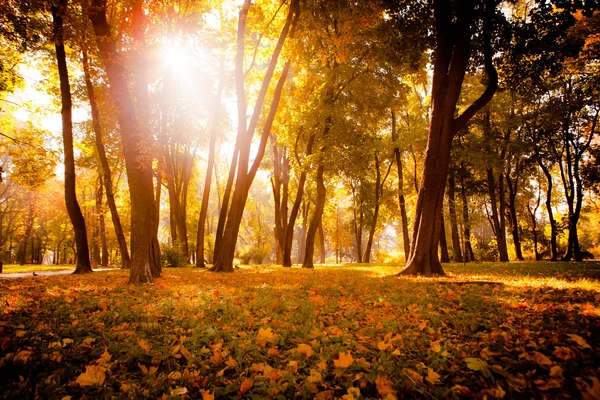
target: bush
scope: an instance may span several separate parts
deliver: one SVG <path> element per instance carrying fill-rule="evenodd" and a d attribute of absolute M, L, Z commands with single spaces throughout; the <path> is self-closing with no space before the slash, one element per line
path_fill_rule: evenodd
<path fill-rule="evenodd" d="M 262 264 L 265 259 L 269 257 L 270 253 L 269 249 L 264 245 L 260 245 L 254 244 L 252 245 L 243 247 L 239 252 L 237 256 L 240 260 L 242 264 Z"/>
<path fill-rule="evenodd" d="M 161 249 L 161 263 L 162 267 L 172 268 L 173 267 L 183 267 L 187 264 L 183 253 L 179 247 L 167 245 L 163 245 Z"/>

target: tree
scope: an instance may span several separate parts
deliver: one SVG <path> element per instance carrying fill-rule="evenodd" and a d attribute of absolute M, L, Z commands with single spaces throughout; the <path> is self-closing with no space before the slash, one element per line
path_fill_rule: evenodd
<path fill-rule="evenodd" d="M 89 18 L 93 26 L 99 53 L 104 63 L 113 100 L 116 106 L 119 121 L 131 201 L 131 256 L 130 283 L 140 283 L 151 282 L 159 275 L 160 267 L 153 245 L 153 241 L 156 237 L 155 230 L 157 216 L 155 204 L 152 165 L 152 156 L 150 151 L 151 139 L 149 132 L 142 130 L 139 123 L 135 105 L 129 89 L 129 75 L 122 56 L 117 50 L 106 16 L 106 0 L 93 0 L 88 12 Z"/>
<path fill-rule="evenodd" d="M 277 65 L 283 47 L 287 37 L 293 33 L 300 12 L 298 0 L 294 0 L 290 3 L 285 21 L 267 67 L 249 124 L 246 121 L 246 89 L 244 73 L 244 52 L 246 36 L 246 22 L 251 6 L 250 0 L 245 0 L 239 15 L 237 35 L 237 48 L 235 74 L 238 112 L 238 132 L 227 184 L 223 198 L 222 207 L 217 230 L 214 265 L 211 270 L 217 272 L 233 272 L 233 262 L 240 225 L 249 191 L 263 158 L 271 127 L 273 123 L 281 97 L 282 90 L 290 68 L 290 61 L 287 61 L 281 72 L 280 76 L 272 97 L 270 109 L 263 126 L 258 149 L 251 166 L 250 161 L 251 143 L 264 107 L 267 93 Z"/>
<path fill-rule="evenodd" d="M 77 200 L 76 191 L 75 158 L 74 160 L 73 139 L 72 106 L 70 85 L 66 61 L 66 56 L 64 43 L 63 22 L 67 9 L 67 0 L 60 0 L 57 5 L 52 4 L 51 9 L 55 39 L 55 49 L 59 75 L 62 106 L 61 112 L 62 116 L 63 143 L 65 163 L 65 199 L 67 210 L 75 232 L 75 240 L 77 252 L 77 263 L 74 274 L 92 273 L 85 221 Z"/>
<path fill-rule="evenodd" d="M 483 107 L 490 101 L 497 89 L 498 79 L 497 73 L 492 63 L 491 30 L 496 8 L 496 1 L 468 1 L 454 4 L 447 0 L 437 0 L 432 4 L 435 20 L 435 58 L 433 75 L 431 117 L 423 174 L 418 197 L 414 230 L 410 257 L 406 267 L 400 274 L 421 275 L 445 274 L 438 258 L 438 247 L 444 189 L 448 172 L 452 139 L 457 132 Z M 481 33 L 483 37 L 485 71 L 487 75 L 487 85 L 484 93 L 455 118 L 456 108 L 470 56 L 473 26 L 479 17 L 482 21 Z"/>

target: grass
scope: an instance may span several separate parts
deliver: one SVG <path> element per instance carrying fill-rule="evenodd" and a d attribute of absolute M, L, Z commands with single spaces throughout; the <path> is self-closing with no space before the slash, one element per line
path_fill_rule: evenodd
<path fill-rule="evenodd" d="M 0 281 L 0 391 L 0 397 L 82 398 L 238 398 L 461 398 L 597 398 L 600 394 L 600 263 L 578 263 L 445 264 L 448 278 L 393 277 L 398 266 L 349 265 L 321 267 L 314 270 L 288 269 L 272 266 L 241 267 L 233 274 L 216 274 L 192 268 L 168 269 L 154 285 L 128 286 L 126 271 L 70 276 Z"/>

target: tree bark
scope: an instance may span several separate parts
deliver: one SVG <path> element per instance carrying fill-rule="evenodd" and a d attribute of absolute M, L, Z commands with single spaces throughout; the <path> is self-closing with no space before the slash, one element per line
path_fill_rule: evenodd
<path fill-rule="evenodd" d="M 459 262 L 463 262 L 463 256 L 461 250 L 461 246 L 458 228 L 455 200 L 455 180 L 454 171 L 451 171 L 448 178 L 448 192 L 447 192 L 451 230 L 452 245 L 453 249 L 454 261 Z"/>
<path fill-rule="evenodd" d="M 104 62 L 112 97 L 115 103 L 120 127 L 131 202 L 131 246 L 130 283 L 144 283 L 153 281 L 157 271 L 160 271 L 160 264 L 156 265 L 156 246 L 152 243 L 155 238 L 155 222 L 157 218 L 154 199 L 151 147 L 152 138 L 150 132 L 140 129 L 132 96 L 128 87 L 129 75 L 121 56 L 117 50 L 106 17 L 106 0 L 93 0 L 92 5 L 89 9 L 89 18 L 92 23 L 96 37 L 96 41 L 101 57 Z"/>
<path fill-rule="evenodd" d="M 398 195 L 401 218 L 402 228 L 403 247 L 404 249 L 405 259 L 407 262 L 410 252 L 410 240 L 408 230 L 408 221 L 404 193 L 404 180 L 402 154 L 399 147 L 397 144 L 398 137 L 395 112 L 392 109 L 391 113 L 392 123 L 392 139 L 396 144 L 394 149 L 394 153 L 397 167 L 398 177 Z"/>
<path fill-rule="evenodd" d="M 122 268 L 129 269 L 130 263 L 129 251 L 116 204 L 115 198 L 112 185 L 112 174 L 104 145 L 99 112 L 89 69 L 89 64 L 86 50 L 84 48 L 82 56 L 82 61 L 86 88 L 91 110 L 92 122 L 95 138 L 95 142 L 100 162 L 104 186 L 106 193 L 106 198 L 110 213 L 121 257 Z"/>
<path fill-rule="evenodd" d="M 285 240 L 283 250 L 283 258 L 282 267 L 292 267 L 291 256 L 294 230 L 296 221 L 302 202 L 307 174 L 306 169 L 303 168 L 300 174 L 296 196 L 294 203 L 290 212 L 289 220 L 287 225 L 287 229 L 285 233 Z M 310 156 L 312 153 L 312 149 L 315 138 L 314 134 L 309 137 L 306 152 L 306 156 Z M 300 165 L 299 159 L 298 164 Z M 300 247 L 299 252 L 300 254 Z"/>
<path fill-rule="evenodd" d="M 380 162 L 377 154 L 375 155 L 376 175 L 375 198 L 375 203 L 373 215 L 373 219 L 371 222 L 367 243 L 363 259 L 363 262 L 369 263 L 371 259 L 370 255 L 377 226 L 378 216 L 380 208 L 380 203 L 383 196 L 385 182 L 391 170 L 392 164 L 391 161 L 389 165 L 387 171 L 382 178 Z"/>
<path fill-rule="evenodd" d="M 511 230 L 512 235 L 514 244 L 516 259 L 523 262 L 524 258 L 522 252 L 519 230 L 519 226 L 516 208 L 516 199 L 518 187 L 519 172 L 518 171 L 513 182 L 509 174 L 507 174 L 506 179 L 509 195 L 509 211 Z"/>
<path fill-rule="evenodd" d="M 464 179 L 461 175 L 460 179 L 461 183 L 461 194 L 463 209 L 462 207 L 463 215 L 463 224 L 464 230 L 463 230 L 465 246 L 464 257 L 464 262 L 475 261 L 475 258 L 470 239 L 471 234 L 470 229 L 470 223 L 468 203 L 468 199 L 466 190 L 465 185 Z"/>
<path fill-rule="evenodd" d="M 491 35 L 491 24 L 495 9 L 492 2 L 486 2 L 483 20 L 484 62 L 489 84 L 483 94 L 457 117 L 454 117 L 470 55 L 471 29 L 476 2 L 471 0 L 462 2 L 459 6 L 447 0 L 434 0 L 434 13 L 436 24 L 436 44 L 432 91 L 431 119 L 423 174 L 418 195 L 411 252 L 407 266 L 400 274 L 421 275 L 445 274 L 438 259 L 438 245 L 441 226 L 441 214 L 444 190 L 448 171 L 452 138 L 485 104 L 490 101 L 497 89 L 497 74 L 492 62 Z"/>
<path fill-rule="evenodd" d="M 442 213 L 441 219 L 440 240 L 440 261 L 444 263 L 446 263 L 450 262 L 450 260 L 447 243 L 445 228 L 445 223 L 443 214 L 443 210 Z"/>
<path fill-rule="evenodd" d="M 553 179 L 549 169 L 546 165 L 544 165 L 541 159 L 538 154 L 537 160 L 538 164 L 542 170 L 547 180 L 548 187 L 547 187 L 545 204 L 548 216 L 548 220 L 550 224 L 551 228 L 551 236 L 550 240 L 551 244 L 551 261 L 558 261 L 558 248 L 557 244 L 558 230 L 557 224 L 553 214 L 552 205 L 552 201 Z"/>
<path fill-rule="evenodd" d="M 503 186 L 504 178 L 502 173 L 499 174 L 498 181 L 498 187 L 496 187 L 494 174 L 492 168 L 488 166 L 487 171 L 488 192 L 490 199 L 491 210 L 492 214 L 490 218 L 493 231 L 497 241 L 497 245 L 499 256 L 499 260 L 502 262 L 508 262 L 508 256 L 506 239 L 504 197 L 504 188 Z"/>
<path fill-rule="evenodd" d="M 57 5 L 51 6 L 55 39 L 55 47 L 58 70 L 59 74 L 62 109 L 61 108 L 65 173 L 65 201 L 68 214 L 74 229 L 75 240 L 78 256 L 77 263 L 74 274 L 92 273 L 85 221 L 77 200 L 76 189 L 75 163 L 73 145 L 72 104 L 65 49 L 63 41 L 63 18 L 67 10 L 67 0 L 60 0 Z"/>

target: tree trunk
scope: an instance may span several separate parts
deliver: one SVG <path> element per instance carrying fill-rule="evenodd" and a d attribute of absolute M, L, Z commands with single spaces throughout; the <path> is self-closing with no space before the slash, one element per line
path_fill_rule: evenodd
<path fill-rule="evenodd" d="M 404 249 L 405 259 L 407 262 L 410 252 L 410 242 L 408 230 L 408 222 L 405 202 L 404 193 L 404 185 L 403 164 L 401 151 L 397 144 L 395 145 L 394 153 L 397 166 L 398 178 L 398 195 L 401 218 L 402 228 L 403 247 Z M 395 113 L 392 109 L 391 113 L 392 123 L 392 139 L 395 143 L 398 139 Z"/>
<path fill-rule="evenodd" d="M 108 251 L 106 231 L 105 212 L 103 201 L 104 194 L 103 191 L 103 181 L 101 176 L 99 176 L 99 184 L 97 198 L 97 203 L 99 211 L 99 232 L 100 236 L 101 248 L 102 253 L 100 262 L 102 266 L 106 267 L 108 264 L 108 257 L 109 253 Z"/>
<path fill-rule="evenodd" d="M 387 171 L 382 178 L 379 158 L 377 154 L 375 155 L 376 175 L 375 198 L 375 205 L 373 215 L 373 219 L 370 228 L 367 244 L 364 255 L 363 259 L 365 263 L 369 263 L 371 258 L 370 257 L 371 251 L 376 230 L 381 199 L 383 197 L 385 181 L 389 175 L 392 165 L 391 161 L 389 165 Z"/>
<path fill-rule="evenodd" d="M 459 262 L 463 262 L 463 256 L 461 250 L 461 245 L 459 236 L 457 219 L 455 201 L 455 182 L 454 171 L 451 171 L 448 178 L 448 192 L 447 192 L 451 229 L 452 245 L 453 249 L 454 261 Z"/>
<path fill-rule="evenodd" d="M 513 239 L 515 250 L 515 254 L 518 261 L 523 261 L 524 259 L 522 252 L 519 231 L 519 227 L 517 214 L 516 209 L 516 199 L 518 186 L 518 171 L 514 181 L 511 178 L 507 173 L 506 180 L 507 184 L 509 193 L 509 208 L 511 231 Z"/>
<path fill-rule="evenodd" d="M 315 236 L 320 223 L 324 208 L 326 197 L 326 189 L 324 183 L 324 167 L 321 161 L 318 167 L 315 179 L 317 188 L 316 190 L 315 209 L 307 231 L 306 238 L 304 261 L 302 267 L 305 268 L 314 268 L 313 260 L 314 254 Z"/>
<path fill-rule="evenodd" d="M 292 267 L 291 256 L 294 230 L 296 221 L 302 202 L 307 174 L 306 170 L 302 169 L 298 183 L 298 186 L 294 203 L 290 212 L 289 220 L 287 224 L 287 229 L 285 233 L 285 240 L 283 250 L 283 260 L 282 267 Z M 309 137 L 306 152 L 306 157 L 310 156 L 312 153 L 312 149 L 315 138 L 314 134 Z M 304 222 L 303 228 L 304 228 L 303 232 L 306 232 L 306 224 Z M 298 252 L 303 255 L 303 251 L 300 253 L 300 247 Z M 307 220 L 305 217 L 303 221 Z M 303 241 L 303 238 L 299 239 Z M 300 166 L 299 159 L 298 162 Z"/>
<path fill-rule="evenodd" d="M 309 201 L 302 201 L 302 223 L 300 233 L 298 236 L 298 258 L 297 262 L 300 264 L 304 264 L 304 259 L 306 252 L 306 241 L 308 226 L 308 221 L 310 205 Z"/>
<path fill-rule="evenodd" d="M 216 140 L 219 129 L 219 122 L 220 118 L 222 95 L 225 86 L 224 55 L 220 55 L 219 82 L 215 102 L 215 107 L 210 124 L 210 136 L 208 160 L 200 212 L 198 223 L 198 228 L 196 242 L 196 267 L 201 268 L 206 268 L 204 243 L 207 218 L 212 179 L 215 161 L 215 152 Z"/>
<path fill-rule="evenodd" d="M 432 91 L 431 119 L 424 168 L 417 201 L 411 253 L 406 267 L 400 274 L 445 275 L 438 258 L 438 245 L 441 226 L 441 214 L 445 184 L 448 172 L 452 138 L 485 104 L 490 101 L 497 88 L 497 74 L 492 62 L 491 37 L 491 23 L 496 8 L 486 2 L 483 24 L 484 60 L 489 83 L 483 94 L 468 107 L 458 117 L 454 117 L 470 55 L 471 29 L 476 1 L 463 1 L 459 6 L 447 0 L 435 0 L 434 5 L 434 14 L 436 22 L 436 44 Z"/>
<path fill-rule="evenodd" d="M 114 229 L 121 256 L 122 268 L 128 269 L 130 264 L 129 251 L 116 204 L 112 184 L 112 172 L 107 157 L 102 135 L 102 131 L 100 121 L 100 117 L 88 64 L 87 52 L 84 49 L 82 59 L 85 83 L 89 102 L 91 107 L 92 123 L 95 136 L 95 140 L 103 176 L 103 182 L 106 193 L 107 203 L 110 211 Z"/>
<path fill-rule="evenodd" d="M 496 187 L 495 180 L 492 167 L 488 167 L 487 172 L 488 192 L 490 199 L 491 210 L 492 214 L 490 218 L 493 231 L 496 238 L 500 262 L 508 262 L 508 256 L 506 240 L 504 210 L 504 195 L 503 184 L 504 178 L 501 172 L 498 179 L 498 187 Z M 499 198 L 496 197 L 497 192 Z"/>
<path fill-rule="evenodd" d="M 323 220 L 321 219 L 319 226 L 318 232 L 318 236 L 319 240 L 318 239 L 319 247 L 319 262 L 323 265 L 326 261 L 326 257 L 325 242 L 323 224 Z"/>
<path fill-rule="evenodd" d="M 541 159 L 538 155 L 537 160 L 538 164 L 542 170 L 547 180 L 548 185 L 546 193 L 546 199 L 545 203 L 548 216 L 548 220 L 551 226 L 551 236 L 550 240 L 551 244 L 551 261 L 558 261 L 558 248 L 557 243 L 558 229 L 556 221 L 553 214 L 552 205 L 552 201 L 553 179 L 548 167 L 545 166 L 541 160 Z"/>
<path fill-rule="evenodd" d="M 139 283 L 152 282 L 154 278 L 153 274 L 160 270 L 160 264 L 156 265 L 156 248 L 152 240 L 156 238 L 155 231 L 155 222 L 157 218 L 154 199 L 154 194 L 151 147 L 152 139 L 150 132 L 140 129 L 133 100 L 128 87 L 128 74 L 121 56 L 117 51 L 106 17 L 106 5 L 105 0 L 93 0 L 92 5 L 89 9 L 89 17 L 92 23 L 96 37 L 96 42 L 101 56 L 104 62 L 107 75 L 110 85 L 110 92 L 115 103 L 120 127 L 131 202 L 131 247 L 132 251 L 130 269 L 130 283 Z"/>
<path fill-rule="evenodd" d="M 465 186 L 464 178 L 461 175 L 461 193 L 463 208 L 463 220 L 465 249 L 464 254 L 464 262 L 475 261 L 475 258 L 470 239 L 471 234 L 470 229 L 470 223 L 468 203 L 468 199 Z"/>
<path fill-rule="evenodd" d="M 63 40 L 63 18 L 67 10 L 67 0 L 60 0 L 57 5 L 51 6 L 55 39 L 55 47 L 59 76 L 62 107 L 61 111 L 65 170 L 65 199 L 67 211 L 73 227 L 78 256 L 78 260 L 74 273 L 81 274 L 92 272 L 90 261 L 86 227 L 84 218 L 78 203 L 76 193 L 76 180 L 73 144 L 72 108 L 70 87 L 66 59 L 66 55 Z"/>
<path fill-rule="evenodd" d="M 446 237 L 445 226 L 443 212 L 442 210 L 441 222 L 440 237 L 440 261 L 444 263 L 449 263 L 450 261 Z"/>
<path fill-rule="evenodd" d="M 223 206 L 226 212 L 221 214 L 219 225 L 224 226 L 222 235 L 217 237 L 218 245 L 215 250 L 215 261 L 211 271 L 220 272 L 233 272 L 233 262 L 241 220 L 250 188 L 264 155 L 271 127 L 273 123 L 290 66 L 290 61 L 286 62 L 274 91 L 269 112 L 264 124 L 257 152 L 253 162 L 249 169 L 249 159 L 252 139 L 262 112 L 268 90 L 284 43 L 290 31 L 293 32 L 299 13 L 299 0 L 294 0 L 290 3 L 286 20 L 270 60 L 257 98 L 249 125 L 246 124 L 246 108 L 244 73 L 244 54 L 246 19 L 251 4 L 251 0 L 246 0 L 241 10 L 238 24 L 236 64 L 235 69 L 236 90 L 238 105 L 238 134 L 236 139 L 237 163 L 235 186 L 231 199 L 231 205 L 224 201 Z M 231 186 L 227 186 L 226 193 L 231 190 Z M 230 171 L 230 178 L 233 171 L 233 167 Z M 234 150 L 234 161 L 236 155 Z"/>

